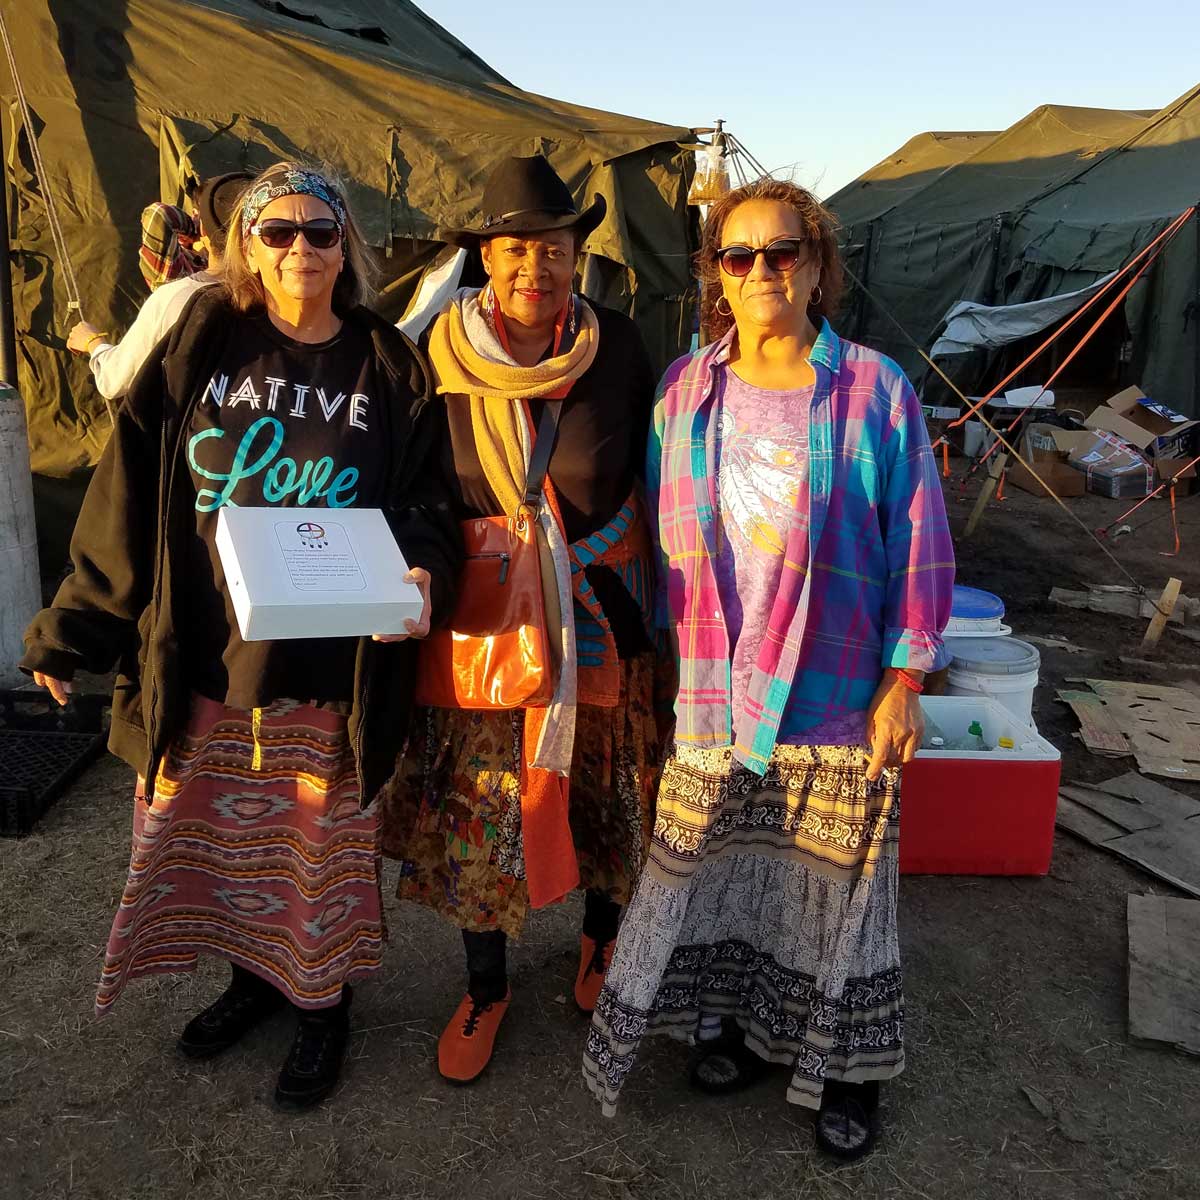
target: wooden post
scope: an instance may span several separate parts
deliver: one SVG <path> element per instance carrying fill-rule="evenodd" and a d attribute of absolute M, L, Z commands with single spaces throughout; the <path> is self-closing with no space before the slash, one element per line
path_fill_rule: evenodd
<path fill-rule="evenodd" d="M 41 606 L 36 534 L 24 405 L 16 388 L 0 382 L 0 687 L 11 687 L 27 681 L 16 665 L 23 652 L 22 634 L 29 621 Z"/>
<path fill-rule="evenodd" d="M 1005 450 L 995 454 L 979 496 L 973 509 L 964 532 L 964 537 L 972 537 L 987 505 L 998 485 L 1003 473 L 1006 469 L 1009 455 Z"/>
<path fill-rule="evenodd" d="M 1156 610 L 1150 622 L 1143 640 L 1143 648 L 1151 648 L 1156 645 L 1170 617 L 1173 613 L 1181 591 L 1181 581 L 1173 576 L 1168 581 L 1156 605 Z"/>

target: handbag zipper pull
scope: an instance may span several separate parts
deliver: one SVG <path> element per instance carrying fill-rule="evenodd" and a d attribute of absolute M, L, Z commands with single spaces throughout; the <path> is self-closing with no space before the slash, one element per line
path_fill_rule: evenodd
<path fill-rule="evenodd" d="M 500 570 L 498 582 L 501 585 L 505 584 L 507 579 L 510 563 L 510 556 L 507 552 L 499 554 L 500 562 Z"/>

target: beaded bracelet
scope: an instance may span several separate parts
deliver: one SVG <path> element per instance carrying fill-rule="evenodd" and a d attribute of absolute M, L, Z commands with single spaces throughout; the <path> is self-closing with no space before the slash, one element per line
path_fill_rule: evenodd
<path fill-rule="evenodd" d="M 889 668 L 907 689 L 919 695 L 925 691 L 923 683 L 917 681 L 907 670 L 899 668 Z"/>

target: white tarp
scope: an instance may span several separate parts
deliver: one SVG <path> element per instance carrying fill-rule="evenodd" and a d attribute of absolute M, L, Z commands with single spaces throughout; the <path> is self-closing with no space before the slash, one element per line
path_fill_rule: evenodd
<path fill-rule="evenodd" d="M 460 249 L 440 264 L 427 269 L 423 275 L 417 292 L 404 317 L 396 323 L 398 328 L 415 342 L 419 340 L 425 330 L 440 313 L 450 298 L 457 290 L 467 258 L 466 250 Z"/>
<path fill-rule="evenodd" d="M 1071 313 L 1108 283 L 1117 273 L 1113 272 L 1083 290 L 1013 305 L 993 307 L 969 301 L 960 301 L 951 306 L 945 317 L 945 330 L 934 344 L 929 356 L 935 358 L 965 353 L 978 348 L 995 348 L 1018 340 L 1047 328 Z"/>

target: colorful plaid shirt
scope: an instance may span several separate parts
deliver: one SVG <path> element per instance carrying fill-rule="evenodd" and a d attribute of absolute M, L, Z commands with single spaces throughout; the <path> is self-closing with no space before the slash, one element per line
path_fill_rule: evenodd
<path fill-rule="evenodd" d="M 647 490 L 661 562 L 656 615 L 660 628 L 675 633 L 681 679 L 676 705 L 676 740 L 690 746 L 734 745 L 734 758 L 759 775 L 765 772 L 789 698 L 805 729 L 866 710 L 887 666 L 933 671 L 949 661 L 941 638 L 951 610 L 954 557 L 937 470 L 918 399 L 899 367 L 881 354 L 839 339 L 825 321 L 809 358 L 817 377 L 812 400 L 807 521 L 794 521 L 788 538 L 781 581 L 742 712 L 731 713 L 730 644 L 714 571 L 718 542 L 714 404 L 718 369 L 727 363 L 734 333 L 672 364 L 659 387 L 648 454 Z"/>

